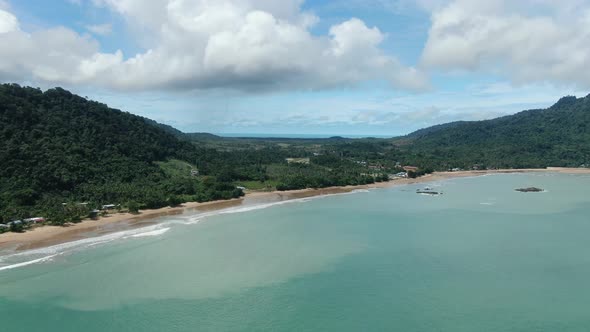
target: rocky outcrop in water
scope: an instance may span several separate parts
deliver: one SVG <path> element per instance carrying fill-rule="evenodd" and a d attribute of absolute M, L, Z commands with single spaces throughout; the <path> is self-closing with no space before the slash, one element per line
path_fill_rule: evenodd
<path fill-rule="evenodd" d="M 530 193 L 531 192 L 544 192 L 544 189 L 539 188 L 535 187 L 527 187 L 529 188 L 524 188 L 514 189 L 518 192 Z"/>

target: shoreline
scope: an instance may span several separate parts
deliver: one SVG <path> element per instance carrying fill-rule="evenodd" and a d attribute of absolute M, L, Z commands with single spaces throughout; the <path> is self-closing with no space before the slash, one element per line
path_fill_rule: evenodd
<path fill-rule="evenodd" d="M 83 239 L 156 224 L 155 219 L 168 216 L 215 211 L 241 206 L 250 206 L 311 197 L 347 193 L 361 189 L 370 189 L 385 188 L 450 179 L 485 175 L 490 174 L 535 173 L 590 174 L 590 169 L 576 168 L 548 168 L 544 169 L 513 169 L 470 171 L 444 172 L 437 172 L 414 179 L 406 178 L 365 185 L 323 188 L 319 189 L 304 189 L 288 191 L 256 192 L 247 193 L 244 197 L 237 199 L 199 203 L 195 202 L 189 202 L 177 207 L 168 207 L 157 209 L 140 211 L 140 214 L 118 213 L 95 220 L 86 220 L 80 223 L 67 226 L 41 226 L 23 233 L 8 233 L 0 234 L 0 251 L 8 250 L 23 251 L 42 248 Z"/>

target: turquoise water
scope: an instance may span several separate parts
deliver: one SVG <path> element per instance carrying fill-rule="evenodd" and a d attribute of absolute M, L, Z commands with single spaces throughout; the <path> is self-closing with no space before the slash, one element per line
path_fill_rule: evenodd
<path fill-rule="evenodd" d="M 170 217 L 154 227 L 65 246 L 0 259 L 0 331 L 401 331 L 405 332 L 422 331 L 590 331 L 590 177 L 581 175 L 527 174 L 523 175 L 500 175 L 450 180 L 428 185 L 445 193 L 437 197 L 418 195 L 414 192 L 423 186 L 409 186 L 297 201 L 262 209 L 247 208 L 219 215 Z M 514 188 L 537 185 L 548 190 L 543 193 L 516 193 Z M 15 264 L 37 260 L 39 263 L 19 267 Z"/>

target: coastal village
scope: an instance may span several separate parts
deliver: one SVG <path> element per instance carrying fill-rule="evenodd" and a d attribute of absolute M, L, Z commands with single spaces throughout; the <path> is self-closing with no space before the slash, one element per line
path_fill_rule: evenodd
<path fill-rule="evenodd" d="M 391 168 L 379 163 L 373 163 L 362 160 L 354 162 L 368 171 L 365 173 L 361 173 L 361 175 L 373 177 L 377 180 L 381 181 L 380 176 L 387 173 L 387 181 L 394 181 L 400 179 L 416 178 L 427 174 L 416 166 L 406 165 L 396 162 Z M 0 233 L 11 232 L 22 232 L 40 226 L 51 224 L 51 220 L 45 217 L 38 216 L 24 219 L 14 220 L 4 223 L 0 223 Z M 87 211 L 87 215 L 82 216 L 83 219 L 97 220 L 114 212 L 122 212 L 129 211 L 129 209 L 125 209 L 119 204 L 103 204 L 94 209 L 88 210 L 87 208 L 89 203 L 78 203 L 76 206 L 85 208 L 81 210 Z M 285 161 L 289 164 L 311 165 L 311 158 L 287 158 Z M 437 196 L 443 193 L 437 192 L 428 187 L 416 190 L 418 194 Z M 526 188 L 514 189 L 519 192 L 542 192 L 545 190 L 534 187 Z M 491 169 L 484 168 L 480 165 L 474 165 L 467 171 L 495 171 Z M 255 192 L 259 190 L 240 185 L 236 185 L 236 188 L 244 192 Z M 199 170 L 191 167 L 190 172 L 190 177 L 199 177 Z M 451 168 L 447 172 L 465 172 L 465 170 L 460 168 Z M 65 210 L 72 204 L 62 203 Z M 581 165 L 580 168 L 586 168 L 586 165 Z"/>
<path fill-rule="evenodd" d="M 48 224 L 47 218 L 43 217 L 35 217 L 31 218 L 27 218 L 20 220 L 15 220 L 4 224 L 0 224 L 0 233 L 9 232 L 21 232 L 34 227 L 41 226 Z M 117 209 L 120 209 L 120 205 L 111 204 L 107 204 L 102 206 L 100 210 L 98 209 L 94 209 L 89 212 L 87 218 L 94 220 L 96 220 L 101 216 L 106 216 Z M 84 206 L 88 205 L 88 203 L 79 203 L 78 205 Z M 67 203 L 63 203 L 64 209 L 66 209 Z"/>
<path fill-rule="evenodd" d="M 33 218 L 29 218 L 21 220 L 18 220 L 12 221 L 6 224 L 0 224 L 0 231 L 6 231 L 20 229 L 34 225 L 38 224 L 42 224 L 46 222 L 46 219 L 42 217 L 37 217 Z"/>
<path fill-rule="evenodd" d="M 381 174 L 387 174 L 387 181 L 394 181 L 400 179 L 415 178 L 425 174 L 419 167 L 410 165 L 403 165 L 399 162 L 395 162 L 392 167 L 388 167 L 383 164 L 371 162 L 363 160 L 354 160 L 352 161 L 368 171 L 360 175 L 372 177 L 381 181 Z M 21 232 L 32 228 L 50 224 L 51 220 L 49 220 L 45 217 L 34 217 L 16 220 L 5 223 L 0 223 L 0 233 L 9 232 Z M 95 209 L 87 210 L 88 203 L 77 203 L 78 207 L 84 207 L 88 214 L 82 217 L 87 219 L 96 220 L 116 211 L 119 212 L 123 211 L 121 204 L 103 204 Z M 311 165 L 311 158 L 287 158 L 285 163 L 290 164 Z M 198 177 L 200 174 L 198 169 L 190 167 L 190 177 Z M 241 185 L 236 185 L 236 188 L 243 191 L 255 192 L 256 191 Z M 438 195 L 438 193 L 428 189 L 417 191 L 429 195 Z M 448 172 L 459 172 L 464 170 L 461 168 L 450 168 Z M 481 170 L 481 165 L 474 165 L 471 170 Z M 62 203 L 65 210 L 70 204 Z M 321 154 L 313 153 L 316 157 Z"/>
<path fill-rule="evenodd" d="M 399 179 L 412 178 L 421 175 L 419 167 L 413 166 L 402 166 L 398 161 L 393 168 L 388 168 L 381 164 L 371 163 L 364 161 L 355 162 L 368 170 L 366 173 L 362 173 L 361 175 L 373 177 L 377 179 L 381 174 L 395 170 L 400 170 L 397 172 L 387 174 L 388 181 L 392 181 Z M 5 223 L 0 223 L 0 233 L 9 232 L 22 232 L 32 228 L 50 224 L 52 221 L 45 217 L 33 217 L 23 219 L 15 220 Z M 120 212 L 124 210 L 120 204 L 104 204 L 94 209 L 88 210 L 89 203 L 77 203 L 75 208 L 81 208 L 80 211 L 87 211 L 87 215 L 82 216 L 82 218 L 96 220 L 116 211 Z M 310 158 L 287 158 L 285 161 L 289 164 L 297 164 L 308 165 L 311 163 Z M 190 167 L 190 176 L 195 177 L 199 176 L 199 169 Z M 244 186 L 237 185 L 236 189 L 253 192 L 254 191 Z M 68 209 L 73 204 L 66 203 L 62 203 L 63 209 Z"/>

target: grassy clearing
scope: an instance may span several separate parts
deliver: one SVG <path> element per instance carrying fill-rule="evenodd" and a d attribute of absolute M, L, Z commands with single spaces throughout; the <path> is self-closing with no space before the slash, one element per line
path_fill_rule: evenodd
<path fill-rule="evenodd" d="M 155 163 L 164 171 L 164 173 L 172 177 L 179 178 L 177 177 L 184 178 L 192 178 L 191 172 L 194 168 L 195 171 L 197 168 L 190 164 L 186 162 L 174 159 L 172 159 L 165 162 L 159 162 Z"/>
<path fill-rule="evenodd" d="M 278 183 L 278 181 L 275 181 L 269 180 L 264 182 L 256 181 L 244 181 L 236 182 L 236 186 L 240 186 L 244 187 L 248 190 L 259 191 L 270 191 L 275 190 Z"/>

